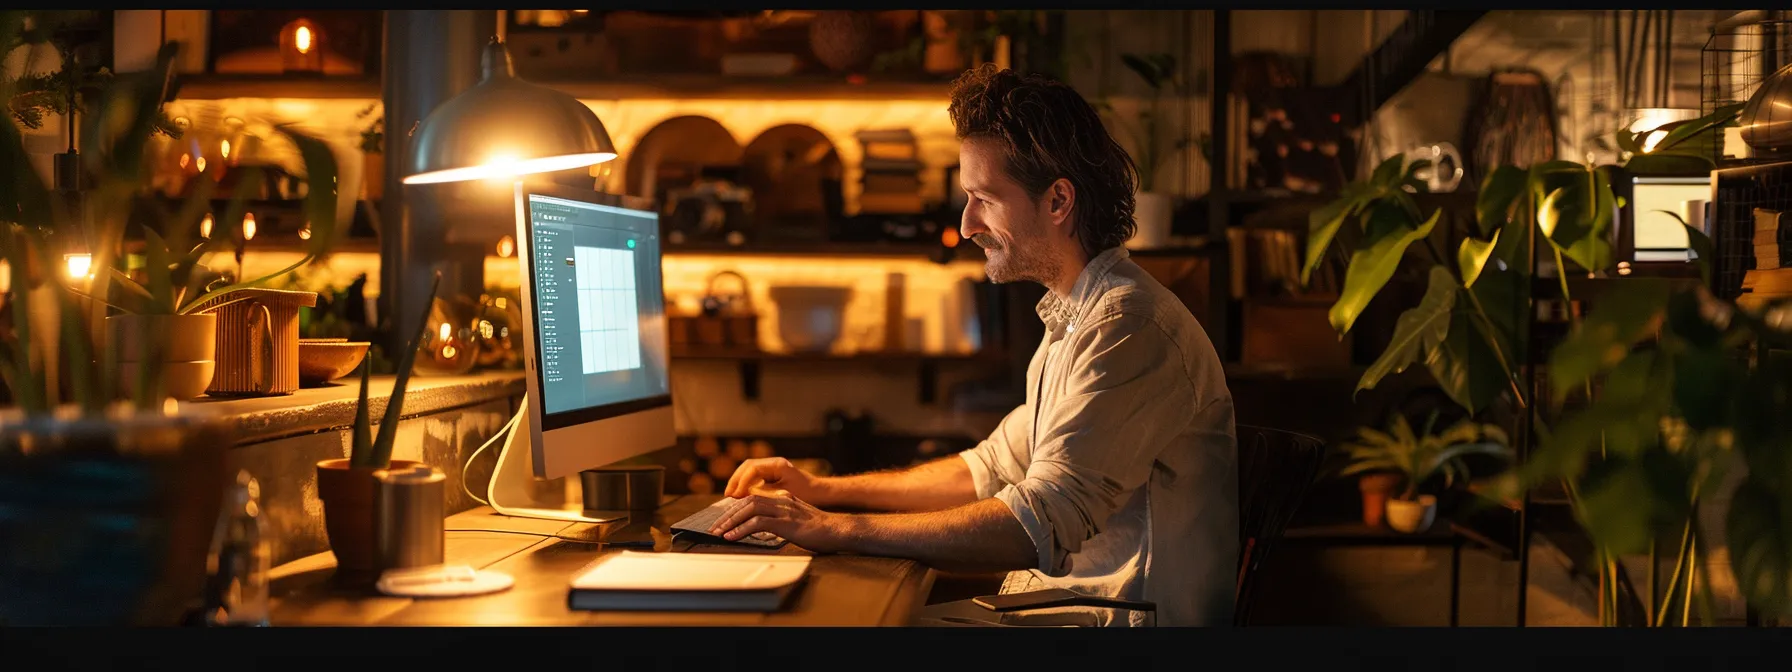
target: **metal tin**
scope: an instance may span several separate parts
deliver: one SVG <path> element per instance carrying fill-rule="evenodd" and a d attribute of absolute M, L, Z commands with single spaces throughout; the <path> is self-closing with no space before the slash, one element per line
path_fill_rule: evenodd
<path fill-rule="evenodd" d="M 417 466 L 406 469 L 382 469 L 372 473 L 376 483 L 374 507 L 375 523 L 375 558 L 378 571 L 439 565 L 444 563 L 445 473 L 428 466 Z"/>
<path fill-rule="evenodd" d="M 584 509 L 592 511 L 616 511 L 651 512 L 658 508 L 663 490 L 664 467 L 657 465 L 614 465 L 600 469 L 583 471 L 580 475 L 583 488 Z"/>

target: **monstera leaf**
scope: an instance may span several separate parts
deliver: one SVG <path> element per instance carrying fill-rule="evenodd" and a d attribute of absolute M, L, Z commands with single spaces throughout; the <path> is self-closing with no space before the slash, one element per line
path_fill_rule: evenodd
<path fill-rule="evenodd" d="M 1356 391 L 1371 389 L 1387 376 L 1399 373 L 1425 353 L 1435 349 L 1448 336 L 1458 286 L 1448 270 L 1441 266 L 1435 266 L 1430 270 L 1428 290 L 1418 305 L 1404 312 L 1397 320 L 1394 334 L 1383 354 L 1367 369 L 1356 387 Z"/>
<path fill-rule="evenodd" d="M 1725 534 L 1732 568 L 1739 590 L 1750 605 L 1758 609 L 1785 614 L 1792 611 L 1792 505 L 1792 501 L 1765 483 L 1751 477 L 1745 480 L 1734 493 L 1726 518 Z"/>
<path fill-rule="evenodd" d="M 1403 206 L 1392 199 L 1378 202 L 1367 215 L 1364 244 L 1352 253 L 1340 297 L 1330 310 L 1329 317 L 1332 326 L 1341 334 L 1346 334 L 1368 304 L 1392 276 L 1410 245 L 1429 236 L 1438 221 L 1441 211 L 1436 211 L 1417 228 L 1411 228 L 1409 214 Z"/>

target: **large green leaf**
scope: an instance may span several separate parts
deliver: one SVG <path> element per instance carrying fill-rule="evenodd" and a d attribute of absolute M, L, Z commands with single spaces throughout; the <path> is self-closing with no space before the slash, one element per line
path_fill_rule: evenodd
<path fill-rule="evenodd" d="M 1612 553 L 1626 554 L 1647 552 L 1658 530 L 1683 522 L 1690 502 L 1691 473 L 1685 464 L 1664 451 L 1653 450 L 1634 457 L 1616 457 L 1601 461 L 1590 468 L 1583 480 L 1580 512 L 1589 534 Z"/>
<path fill-rule="evenodd" d="M 307 252 L 314 255 L 324 255 L 336 243 L 338 192 L 338 168 L 334 153 L 326 142 L 284 126 L 277 129 L 298 147 L 306 173 L 307 192 L 303 204 L 304 217 L 311 231 Z"/>
<path fill-rule="evenodd" d="M 1301 278 L 1303 285 L 1309 282 L 1311 273 L 1319 266 L 1338 231 L 1345 221 L 1361 209 L 1365 199 L 1359 195 L 1362 190 L 1360 184 L 1354 184 L 1345 189 L 1345 194 L 1338 199 L 1309 214 L 1309 234 Z"/>
<path fill-rule="evenodd" d="M 1626 402 L 1600 398 L 1579 411 L 1571 412 L 1555 423 L 1523 466 L 1525 482 L 1533 485 L 1555 478 L 1575 478 L 1584 472 L 1590 458 L 1597 458 L 1602 451 L 1631 455 L 1638 454 L 1655 446 L 1659 438 L 1659 418 L 1666 409 L 1665 392 L 1655 397 Z"/>
<path fill-rule="evenodd" d="M 1407 310 L 1397 319 L 1394 333 L 1387 348 L 1365 372 L 1359 381 L 1355 391 L 1371 389 L 1387 376 L 1401 372 L 1424 353 L 1434 349 L 1447 337 L 1458 286 L 1453 276 L 1442 265 L 1431 268 L 1427 292 L 1416 306 Z"/>
<path fill-rule="evenodd" d="M 1405 157 L 1401 154 L 1384 160 L 1373 171 L 1370 181 L 1375 186 L 1389 189 L 1396 188 L 1402 180 L 1404 176 Z"/>
<path fill-rule="evenodd" d="M 1669 366 L 1669 360 L 1656 350 L 1646 349 L 1633 352 L 1606 374 L 1600 389 L 1601 399 L 1605 402 L 1624 405 L 1645 404 L 1655 408 L 1664 405 L 1660 397 L 1666 393 L 1673 371 Z"/>
<path fill-rule="evenodd" d="M 1733 495 L 1726 517 L 1725 535 L 1730 555 L 1730 564 L 1740 591 L 1750 606 L 1773 613 L 1792 613 L 1792 503 L 1782 490 L 1751 477 L 1741 483 Z"/>
<path fill-rule="evenodd" d="M 1484 179 L 1477 195 L 1476 206 L 1477 222 L 1481 237 L 1490 238 L 1511 219 L 1510 214 L 1514 202 L 1523 195 L 1529 175 L 1525 170 L 1508 165 L 1498 167 Z"/>
<path fill-rule="evenodd" d="M 1526 360 L 1523 355 L 1527 334 L 1525 330 L 1528 294 L 1525 290 L 1523 276 L 1513 269 L 1484 268 L 1477 282 L 1470 290 L 1475 302 L 1479 304 L 1495 331 L 1496 341 L 1510 366 Z"/>
<path fill-rule="evenodd" d="M 1681 417 L 1693 430 L 1704 430 L 1729 425 L 1730 397 L 1741 383 L 1744 372 L 1742 365 L 1724 351 L 1713 348 L 1689 348 L 1675 354 L 1673 365 L 1673 393 Z"/>
<path fill-rule="evenodd" d="M 1446 336 L 1442 342 L 1428 349 L 1425 356 L 1427 366 L 1441 388 L 1454 401 L 1472 414 L 1478 413 L 1508 387 L 1507 372 L 1501 365 L 1488 343 L 1474 325 L 1470 310 L 1459 306 L 1451 313 Z"/>
<path fill-rule="evenodd" d="M 1459 269 L 1465 286 L 1472 287 L 1496 249 L 1501 231 L 1495 229 L 1492 239 L 1486 241 L 1466 236 L 1459 247 L 1458 256 Z"/>
<path fill-rule="evenodd" d="M 1687 122 L 1671 130 L 1656 144 L 1655 151 L 1682 149 L 1684 144 L 1692 138 L 1699 137 L 1705 138 L 1708 144 L 1717 134 L 1717 129 L 1738 117 L 1746 103 L 1737 103 L 1716 108 L 1712 113 Z"/>
<path fill-rule="evenodd" d="M 1594 271 L 1602 270 L 1613 264 L 1610 238 L 1615 212 L 1615 206 L 1609 183 L 1603 171 L 1584 171 L 1578 171 L 1573 180 L 1566 179 L 1569 171 L 1550 172 L 1545 179 L 1548 190 L 1537 212 L 1538 226 L 1553 246 L 1582 267 Z"/>
<path fill-rule="evenodd" d="M 1633 278 L 1626 281 L 1622 289 L 1609 291 L 1599 296 L 1592 311 L 1577 329 L 1550 353 L 1548 370 L 1551 382 L 1558 394 L 1581 384 L 1595 374 L 1623 361 L 1631 345 L 1647 334 L 1657 318 L 1664 314 L 1673 286 L 1660 278 Z"/>
<path fill-rule="evenodd" d="M 1388 199 L 1377 203 L 1369 213 L 1364 243 L 1351 256 L 1340 298 L 1329 311 L 1330 324 L 1341 334 L 1346 334 L 1368 304 L 1392 276 L 1411 244 L 1430 235 L 1442 211 L 1436 211 L 1422 224 L 1415 229 L 1410 227 L 1408 215 L 1403 208 Z"/>

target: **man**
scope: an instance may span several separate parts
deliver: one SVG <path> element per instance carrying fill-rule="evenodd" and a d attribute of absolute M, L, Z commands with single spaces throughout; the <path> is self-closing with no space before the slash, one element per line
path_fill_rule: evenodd
<path fill-rule="evenodd" d="M 809 550 L 911 558 L 948 572 L 1009 572 L 1002 593 L 1063 587 L 1086 594 L 1154 602 L 1156 625 L 1225 625 L 1231 622 L 1238 553 L 1237 473 L 1232 404 L 1217 355 L 1198 322 L 1175 296 L 1128 259 L 1122 244 L 1132 235 L 1136 166 L 1104 128 L 1096 111 L 1066 84 L 985 65 L 954 82 L 950 112 L 962 144 L 960 179 L 968 197 L 960 232 L 987 252 L 987 275 L 995 282 L 1033 281 L 1050 288 L 1037 309 L 1048 331 L 1029 365 L 1027 397 L 977 448 L 901 471 L 821 478 L 802 473 L 784 459 L 748 460 L 733 475 L 724 494 L 738 499 L 712 532 L 731 539 L 766 530 Z M 1024 624 L 1150 625 L 1152 613 L 1078 607 L 1000 616 L 966 603 L 929 606 L 926 617 Z M 830 514 L 828 507 L 899 513 Z"/>

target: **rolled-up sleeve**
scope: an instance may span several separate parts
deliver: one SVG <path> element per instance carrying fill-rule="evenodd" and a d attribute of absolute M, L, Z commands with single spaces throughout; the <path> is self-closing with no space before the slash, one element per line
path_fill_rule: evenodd
<path fill-rule="evenodd" d="M 1025 478 L 1027 445 L 1032 419 L 1032 406 L 1023 403 L 1006 416 L 988 438 L 972 448 L 963 451 L 958 455 L 968 465 L 977 499 L 991 498 L 1003 488 Z"/>
<path fill-rule="evenodd" d="M 1038 552 L 1038 569 L 1048 575 L 1063 576 L 1070 570 L 1068 558 L 1099 531 L 1133 491 L 1145 484 L 1161 450 L 1190 421 L 1195 405 L 1194 390 L 1182 367 L 1182 353 L 1157 323 L 1143 316 L 1121 315 L 1090 325 L 1061 344 L 1074 358 L 1066 367 L 1065 385 L 1052 406 L 1039 408 L 1037 441 L 1022 478 L 1001 488 L 994 496 L 1005 503 L 1026 529 Z"/>

